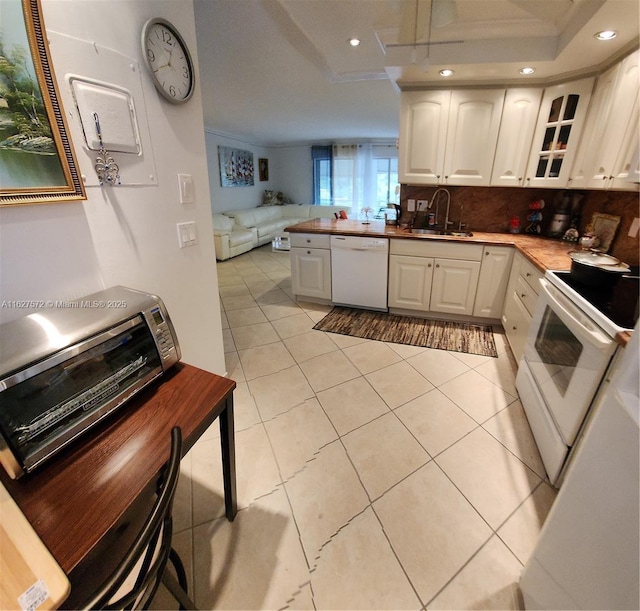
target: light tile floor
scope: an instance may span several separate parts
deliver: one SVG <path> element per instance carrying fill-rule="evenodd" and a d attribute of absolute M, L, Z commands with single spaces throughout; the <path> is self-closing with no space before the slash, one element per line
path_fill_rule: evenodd
<path fill-rule="evenodd" d="M 239 512 L 233 524 L 225 520 L 217 425 L 211 428 L 184 459 L 175 507 L 175 545 L 186 564 L 192 596 L 200 609 L 518 609 L 522 604 L 517 582 L 556 494 L 548 482 L 514 386 L 514 363 L 500 328 L 494 334 L 499 354 L 498 359 L 352 338 L 312 330 L 330 308 L 292 299 L 289 255 L 266 246 L 217 265 L 223 317 L 224 346 L 229 377 L 236 381 L 235 401 Z M 162 594 L 154 606 L 165 604 Z"/>

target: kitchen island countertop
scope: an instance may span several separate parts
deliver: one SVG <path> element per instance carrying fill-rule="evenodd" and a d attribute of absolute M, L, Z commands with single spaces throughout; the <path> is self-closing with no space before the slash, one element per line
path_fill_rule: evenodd
<path fill-rule="evenodd" d="M 543 272 L 547 270 L 569 270 L 571 266 L 571 259 L 568 253 L 578 248 L 577 244 L 533 235 L 521 234 L 478 232 L 472 231 L 472 236 L 448 236 L 429 234 L 414 234 L 407 229 L 386 225 L 384 221 L 372 221 L 368 224 L 358 220 L 313 219 L 286 228 L 285 231 L 292 233 L 324 234 L 426 240 L 449 241 L 492 245 L 513 246 L 520 251 Z"/>

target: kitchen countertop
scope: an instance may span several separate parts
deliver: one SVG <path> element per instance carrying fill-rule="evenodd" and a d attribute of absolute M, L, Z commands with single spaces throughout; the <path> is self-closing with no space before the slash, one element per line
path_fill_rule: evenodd
<path fill-rule="evenodd" d="M 413 234 L 408 230 L 393 226 L 387 226 L 384 221 L 375 221 L 365 224 L 360 220 L 313 219 L 286 228 L 285 231 L 292 233 L 309 233 L 374 237 L 426 240 L 449 241 L 481 244 L 513 246 L 521 252 L 535 265 L 543 272 L 547 270 L 569 270 L 571 266 L 571 259 L 568 252 L 577 248 L 576 244 L 554 239 L 522 234 L 478 232 L 472 231 L 472 236 L 468 237 L 454 236 L 445 236 L 430 234 Z"/>
<path fill-rule="evenodd" d="M 543 273 L 548 270 L 565 271 L 571 268 L 571 259 L 568 253 L 577 248 L 577 244 L 555 239 L 525 234 L 497 233 L 472 231 L 469 237 L 426 234 L 412 234 L 409 230 L 394 226 L 387 226 L 384 221 L 372 221 L 367 225 L 360 220 L 313 219 L 285 228 L 285 231 L 292 233 L 309 233 L 358 236 L 363 237 L 377 237 L 407 239 L 447 241 L 493 245 L 512 246 L 521 252 Z M 619 345 L 625 347 L 631 336 L 627 333 L 618 333 L 615 338 Z"/>

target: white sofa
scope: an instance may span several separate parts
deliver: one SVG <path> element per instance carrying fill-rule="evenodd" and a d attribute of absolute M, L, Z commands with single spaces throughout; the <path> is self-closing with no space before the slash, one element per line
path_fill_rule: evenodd
<path fill-rule="evenodd" d="M 350 209 L 337 206 L 316 206 L 304 204 L 291 204 L 279 206 L 263 206 L 252 208 L 226 211 L 221 214 L 213 214 L 214 240 L 217 260 L 225 260 L 271 241 L 278 236 L 286 236 L 285 227 L 316 218 L 334 218 L 335 214 L 343 210 L 349 215 Z M 231 224 L 223 219 L 230 219 Z M 249 240 L 253 240 L 251 247 Z"/>
<path fill-rule="evenodd" d="M 221 214 L 213 214 L 213 225 L 214 243 L 217 260 L 225 260 L 244 253 L 254 248 L 258 244 L 257 232 L 256 228 L 247 228 L 236 225 L 234 219 L 228 216 Z"/>

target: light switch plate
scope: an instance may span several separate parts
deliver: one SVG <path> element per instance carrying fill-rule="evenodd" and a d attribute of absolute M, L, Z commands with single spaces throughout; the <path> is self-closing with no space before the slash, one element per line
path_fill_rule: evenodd
<path fill-rule="evenodd" d="M 179 194 L 181 204 L 194 203 L 195 199 L 194 194 L 194 188 L 192 175 L 188 174 L 178 174 Z"/>
<path fill-rule="evenodd" d="M 415 210 L 415 206 L 416 202 L 415 199 L 408 199 L 407 202 L 407 211 L 410 212 L 414 212 Z"/>
<path fill-rule="evenodd" d="M 189 246 L 197 245 L 196 222 L 186 222 L 184 223 L 177 223 L 177 229 L 180 249 Z"/>
<path fill-rule="evenodd" d="M 637 237 L 639 229 L 640 223 L 640 219 L 638 218 L 634 218 L 630 227 L 628 234 L 628 236 L 633 238 Z"/>

